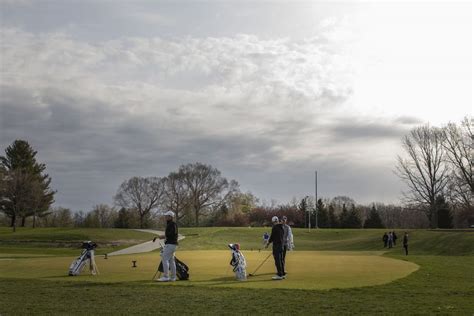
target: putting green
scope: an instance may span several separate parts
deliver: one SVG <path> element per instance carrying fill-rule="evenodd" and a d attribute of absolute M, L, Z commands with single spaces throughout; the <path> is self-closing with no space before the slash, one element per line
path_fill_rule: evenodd
<path fill-rule="evenodd" d="M 0 277 L 11 278 L 35 278 L 71 281 L 112 282 L 147 282 L 156 286 L 174 286 L 181 285 L 231 287 L 312 289 L 349 288 L 385 284 L 406 276 L 418 269 L 418 265 L 410 262 L 381 256 L 382 252 L 314 251 L 296 251 L 287 253 L 287 279 L 280 281 L 272 281 L 271 277 L 276 273 L 272 255 L 257 272 L 255 276 L 249 277 L 247 281 L 235 281 L 234 274 L 229 264 L 231 256 L 230 251 L 216 250 L 207 251 L 177 251 L 177 257 L 189 265 L 190 271 L 190 280 L 164 284 L 150 281 L 160 260 L 158 252 L 143 254 L 116 256 L 105 259 L 101 257 L 96 257 L 96 262 L 100 272 L 99 276 L 91 276 L 86 269 L 80 276 L 72 277 L 67 276 L 68 268 L 74 257 L 39 258 L 19 259 L 0 261 Z M 272 252 L 243 251 L 247 261 L 247 273 L 252 273 Z M 132 260 L 136 260 L 137 267 L 132 267 Z"/>

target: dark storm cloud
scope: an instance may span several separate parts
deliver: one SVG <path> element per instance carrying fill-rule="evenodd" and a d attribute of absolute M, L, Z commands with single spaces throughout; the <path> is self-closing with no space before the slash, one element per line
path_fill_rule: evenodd
<path fill-rule="evenodd" d="M 415 120 L 401 124 L 397 120 L 381 119 L 376 122 L 369 120 L 364 121 L 357 117 L 351 119 L 345 118 L 331 124 L 328 131 L 334 142 L 368 141 L 380 141 L 384 139 L 401 139 L 407 132 L 410 126 L 406 126 L 418 121 Z"/>

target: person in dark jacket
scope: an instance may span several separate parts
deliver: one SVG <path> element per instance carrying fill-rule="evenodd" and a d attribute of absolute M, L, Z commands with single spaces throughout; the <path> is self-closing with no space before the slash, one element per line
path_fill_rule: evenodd
<path fill-rule="evenodd" d="M 394 230 L 392 233 L 393 242 L 393 246 L 396 246 L 396 241 L 398 237 L 397 236 Z"/>
<path fill-rule="evenodd" d="M 384 244 L 384 248 L 387 248 L 388 242 L 388 236 L 387 232 L 385 232 L 382 239 Z"/>
<path fill-rule="evenodd" d="M 408 234 L 406 231 L 403 238 L 403 246 L 405 250 L 406 256 L 408 255 Z"/>
<path fill-rule="evenodd" d="M 272 219 L 272 223 L 273 225 L 270 237 L 265 247 L 266 249 L 271 242 L 273 245 L 273 255 L 277 271 L 277 275 L 272 277 L 273 280 L 280 280 L 285 279 L 284 270 L 283 254 L 284 240 L 284 229 L 277 216 L 273 216 Z"/>
<path fill-rule="evenodd" d="M 165 235 L 160 235 L 159 238 L 161 239 L 165 239 L 165 245 L 162 250 L 161 254 L 163 267 L 163 276 L 156 281 L 163 282 L 176 281 L 176 273 L 175 252 L 178 246 L 178 228 L 176 223 L 174 220 L 175 215 L 173 211 L 169 211 L 164 214 L 166 219 L 167 227 L 166 225 Z"/>

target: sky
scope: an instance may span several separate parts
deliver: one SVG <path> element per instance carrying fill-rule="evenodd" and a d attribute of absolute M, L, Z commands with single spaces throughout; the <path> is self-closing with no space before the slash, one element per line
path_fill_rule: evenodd
<path fill-rule="evenodd" d="M 252 192 L 263 202 L 287 203 L 292 199 L 315 194 L 315 170 L 318 174 L 318 197 L 349 196 L 359 203 L 398 203 L 405 186 L 394 173 L 397 155 L 402 155 L 401 139 L 412 129 L 423 124 L 441 126 L 472 115 L 472 5 L 470 1 L 373 2 L 351 1 L 92 1 L 0 0 L 0 152 L 17 139 L 27 140 L 38 153 L 37 160 L 46 165 L 56 193 L 54 206 L 87 211 L 97 204 L 113 204 L 113 197 L 122 181 L 134 176 L 166 176 L 183 164 L 201 162 L 219 169 L 224 177 L 238 181 L 243 192 Z"/>

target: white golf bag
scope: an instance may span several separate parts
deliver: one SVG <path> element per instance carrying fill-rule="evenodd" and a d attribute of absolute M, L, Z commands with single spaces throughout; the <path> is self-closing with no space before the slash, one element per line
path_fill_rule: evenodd
<path fill-rule="evenodd" d="M 80 256 L 75 260 L 72 263 L 69 268 L 69 276 L 75 276 L 79 275 L 87 264 L 89 265 L 89 268 L 92 275 L 95 275 L 99 273 L 95 262 L 94 249 L 98 246 L 94 243 L 90 241 L 83 243 L 82 247 L 83 249 Z"/>
<path fill-rule="evenodd" d="M 240 251 L 240 245 L 238 244 L 230 244 L 228 245 L 232 252 L 232 258 L 229 265 L 233 266 L 233 270 L 235 273 L 236 279 L 240 281 L 244 281 L 247 279 L 246 266 L 246 262 L 245 258 L 241 252 Z"/>

